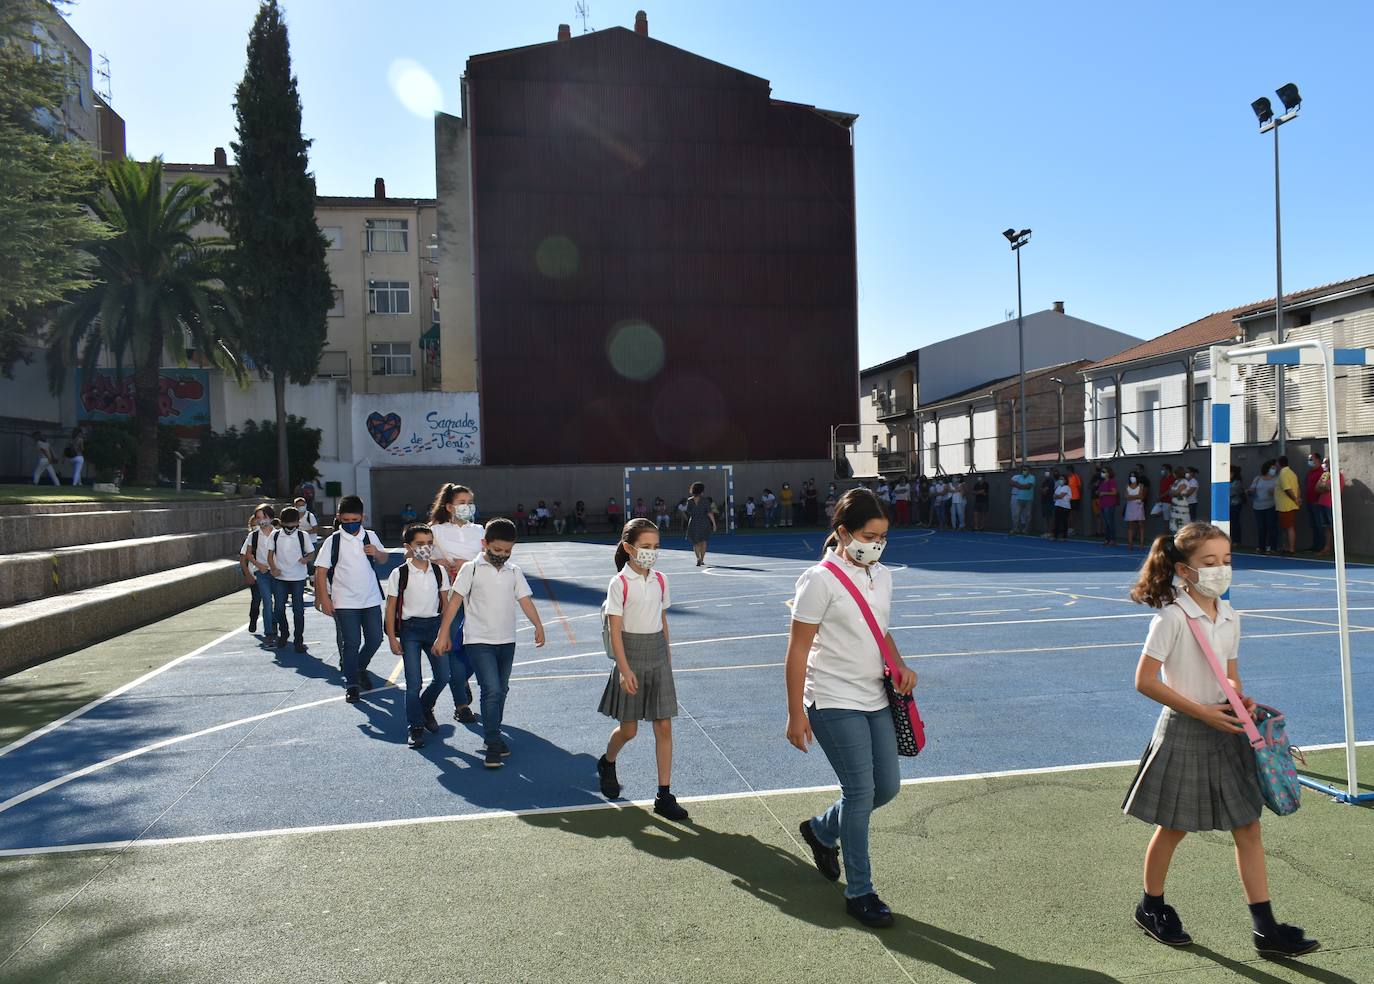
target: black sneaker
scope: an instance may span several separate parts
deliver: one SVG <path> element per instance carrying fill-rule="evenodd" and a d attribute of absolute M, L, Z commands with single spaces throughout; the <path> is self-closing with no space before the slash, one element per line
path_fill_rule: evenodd
<path fill-rule="evenodd" d="M 357 703 L 359 700 L 359 689 L 355 686 L 351 686 L 347 688 L 345 698 L 347 703 Z"/>
<path fill-rule="evenodd" d="M 294 649 L 296 653 L 302 653 L 302 654 L 306 652 L 306 645 L 302 642 L 299 641 L 295 643 Z"/>
<path fill-rule="evenodd" d="M 497 769 L 503 767 L 504 763 L 502 760 L 499 749 L 493 745 L 489 745 L 485 748 L 483 763 L 486 768 L 491 769 Z"/>
<path fill-rule="evenodd" d="M 602 795 L 608 799 L 616 799 L 620 797 L 622 789 L 616 771 L 615 763 L 607 760 L 604 755 L 597 761 L 597 771 Z"/>
<path fill-rule="evenodd" d="M 1191 936 L 1183 929 L 1181 921 L 1175 909 L 1171 906 L 1166 904 L 1156 911 L 1146 911 L 1142 904 L 1138 904 L 1134 917 L 1136 924 L 1156 941 L 1170 946 L 1179 947 L 1190 945 L 1193 941 Z"/>
<path fill-rule="evenodd" d="M 1257 952 L 1265 958 L 1272 959 L 1300 956 L 1313 952 L 1321 946 L 1317 940 L 1306 938 L 1302 928 L 1285 924 L 1277 924 L 1274 932 L 1266 934 L 1253 933 L 1254 943 Z"/>
<path fill-rule="evenodd" d="M 682 823 L 687 822 L 689 818 L 688 811 L 679 805 L 672 793 L 655 796 L 653 812 L 671 821 Z"/>
<path fill-rule="evenodd" d="M 505 758 L 511 756 L 511 751 L 504 739 L 500 738 L 489 744 L 494 745 L 498 752 L 501 758 Z"/>
<path fill-rule="evenodd" d="M 418 749 L 424 747 L 424 729 L 421 727 L 410 727 L 408 733 L 408 746 L 413 749 Z"/>
<path fill-rule="evenodd" d="M 257 618 L 250 618 L 248 628 L 249 634 L 255 633 L 257 629 Z"/>
<path fill-rule="evenodd" d="M 360 689 L 366 691 L 373 689 L 373 682 L 370 674 L 365 668 L 358 672 L 357 682 Z"/>
<path fill-rule="evenodd" d="M 875 893 L 871 893 L 855 898 L 846 898 L 846 909 L 849 915 L 870 928 L 888 928 L 894 925 L 894 917 L 887 905 L 883 903 Z"/>
<path fill-rule="evenodd" d="M 455 720 L 464 724 L 471 724 L 477 722 L 477 716 L 472 712 L 471 708 L 465 705 L 456 709 L 454 716 Z"/>
<path fill-rule="evenodd" d="M 440 727 L 434 714 L 432 709 L 425 711 L 425 721 L 424 728 L 431 733 L 437 733 Z"/>
<path fill-rule="evenodd" d="M 818 870 L 827 880 L 837 881 L 841 873 L 838 848 L 828 847 L 822 843 L 816 835 L 810 819 L 803 821 L 800 826 L 801 835 L 806 844 L 811 848 L 815 864 Z"/>

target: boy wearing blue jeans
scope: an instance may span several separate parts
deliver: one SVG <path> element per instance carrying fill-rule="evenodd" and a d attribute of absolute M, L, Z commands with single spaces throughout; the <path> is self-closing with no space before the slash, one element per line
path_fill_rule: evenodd
<path fill-rule="evenodd" d="M 434 653 L 432 644 L 440 627 L 443 596 L 450 584 L 446 570 L 440 564 L 431 562 L 434 538 L 430 527 L 412 523 L 403 533 L 407 561 L 391 573 L 385 585 L 386 603 L 386 627 L 391 651 L 403 659 L 406 696 L 405 702 L 409 748 L 423 748 L 425 731 L 436 732 L 440 729 L 432 710 L 449 679 L 449 660 Z M 432 670 L 431 684 L 422 691 L 422 655 L 428 656 Z"/>
<path fill-rule="evenodd" d="M 433 648 L 436 655 L 446 654 L 451 644 L 450 627 L 460 608 L 466 613 L 463 631 L 463 649 L 478 679 L 485 745 L 484 764 L 489 769 L 500 768 L 510 751 L 500 732 L 515 650 L 517 605 L 534 627 L 536 648 L 545 645 L 544 628 L 531 598 L 532 592 L 520 568 L 510 561 L 516 536 L 515 523 L 500 517 L 486 524 L 480 555 L 460 568 L 451 589 Z"/>
<path fill-rule="evenodd" d="M 374 531 L 364 529 L 364 506 L 358 495 L 348 495 L 339 500 L 336 519 L 339 528 L 321 543 L 316 556 L 315 602 L 321 612 L 335 620 L 348 703 L 356 703 L 362 690 L 373 688 L 367 667 L 382 640 L 382 594 L 374 565 L 385 565 L 388 555 Z"/>
<path fill-rule="evenodd" d="M 279 631 L 278 638 L 280 646 L 284 648 L 290 635 L 287 624 L 286 607 L 289 598 L 293 610 L 295 635 L 295 652 L 304 654 L 304 591 L 307 579 L 307 566 L 314 555 L 313 537 L 300 528 L 301 516 L 297 507 L 286 507 L 281 514 L 281 529 L 272 533 L 269 563 L 274 589 L 274 612 Z"/>
<path fill-rule="evenodd" d="M 275 511 L 271 505 L 263 503 L 254 511 L 254 528 L 247 536 L 240 551 L 240 566 L 246 582 L 253 586 L 255 594 L 261 605 L 264 631 L 263 643 L 269 650 L 278 646 L 277 621 L 274 614 L 275 589 L 270 557 Z"/>

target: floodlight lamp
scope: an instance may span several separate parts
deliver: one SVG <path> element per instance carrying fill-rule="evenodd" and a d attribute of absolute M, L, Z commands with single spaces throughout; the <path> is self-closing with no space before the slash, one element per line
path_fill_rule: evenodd
<path fill-rule="evenodd" d="M 1009 242 L 1014 242 L 1017 236 L 1016 230 L 1009 228 L 1004 230 L 1002 234 L 1007 238 Z"/>
<path fill-rule="evenodd" d="M 1298 89 L 1296 85 L 1290 82 L 1277 90 L 1276 94 L 1280 99 L 1285 107 L 1285 111 L 1290 112 L 1295 110 L 1301 105 L 1301 97 Z"/>
<path fill-rule="evenodd" d="M 1252 108 L 1259 122 L 1263 125 L 1273 118 L 1274 115 L 1270 99 L 1262 97 L 1252 102 Z"/>

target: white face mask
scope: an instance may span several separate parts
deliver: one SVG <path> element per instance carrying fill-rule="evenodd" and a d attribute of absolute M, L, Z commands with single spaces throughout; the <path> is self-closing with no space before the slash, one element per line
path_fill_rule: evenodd
<path fill-rule="evenodd" d="M 1232 567 L 1228 565 L 1200 568 L 1189 567 L 1198 574 L 1198 579 L 1193 586 L 1199 593 L 1212 598 L 1221 598 L 1230 587 L 1232 579 Z"/>
<path fill-rule="evenodd" d="M 1269 477 L 1275 477 L 1277 474 L 1277 469 L 1273 468 L 1268 470 L 1267 475 Z"/>
<path fill-rule="evenodd" d="M 634 560 L 637 565 L 646 569 L 651 568 L 656 564 L 659 554 L 659 548 L 638 548 L 635 552 Z"/>
<path fill-rule="evenodd" d="M 470 522 L 476 517 L 476 508 L 474 503 L 463 503 L 455 506 L 453 514 L 456 519 L 462 522 Z"/>
<path fill-rule="evenodd" d="M 413 547 L 413 554 L 415 559 L 422 562 L 427 561 L 431 558 L 433 548 L 430 544 Z"/>
<path fill-rule="evenodd" d="M 272 524 L 272 520 L 268 518 L 258 519 L 258 526 L 263 529 L 271 528 Z"/>
<path fill-rule="evenodd" d="M 885 550 L 886 544 L 885 540 L 866 542 L 854 538 L 844 547 L 846 555 L 855 562 L 864 566 L 878 562 Z"/>

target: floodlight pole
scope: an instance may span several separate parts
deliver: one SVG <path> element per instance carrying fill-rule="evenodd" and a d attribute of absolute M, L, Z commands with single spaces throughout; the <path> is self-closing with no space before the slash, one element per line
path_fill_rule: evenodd
<path fill-rule="evenodd" d="M 1272 129 L 1274 137 L 1274 192 L 1275 226 L 1276 292 L 1275 309 L 1275 344 L 1285 343 L 1282 265 L 1282 258 L 1279 132 L 1281 125 L 1295 118 L 1300 107 L 1296 105 L 1284 113 L 1261 124 L 1260 130 L 1262 134 Z M 1277 433 L 1279 456 L 1286 455 L 1286 366 L 1276 366 L 1277 399 L 1276 405 L 1278 420 Z"/>
<path fill-rule="evenodd" d="M 1019 419 L 1021 462 L 1024 466 L 1026 460 L 1027 450 L 1026 403 L 1025 355 L 1022 297 L 1022 281 L 1019 245 L 1012 245 L 1016 257 L 1017 273 L 1017 290 L 1018 300 L 1017 307 L 1019 367 Z"/>

